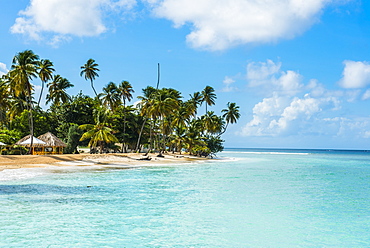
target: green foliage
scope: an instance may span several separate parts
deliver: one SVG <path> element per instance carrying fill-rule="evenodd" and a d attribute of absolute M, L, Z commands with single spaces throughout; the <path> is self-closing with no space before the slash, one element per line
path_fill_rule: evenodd
<path fill-rule="evenodd" d="M 219 152 L 223 151 L 224 148 L 222 144 L 223 144 L 224 141 L 221 139 L 217 137 L 213 136 L 210 136 L 206 138 L 205 141 L 210 151 L 210 154 L 215 154 Z"/>
<path fill-rule="evenodd" d="M 8 155 L 23 155 L 28 153 L 28 149 L 22 146 L 19 146 L 17 145 L 13 147 L 8 151 Z"/>
<path fill-rule="evenodd" d="M 11 130 L 3 129 L 1 130 L 0 131 L 0 141 L 4 143 L 9 145 L 12 144 L 16 143 L 22 137 L 21 133 L 17 130 Z"/>
<path fill-rule="evenodd" d="M 72 124 L 69 128 L 67 138 L 67 146 L 64 150 L 64 153 L 71 154 L 72 154 L 78 153 L 77 146 L 78 148 L 79 141 L 81 137 L 82 133 L 82 132 L 78 127 L 78 125 L 74 124 Z"/>
<path fill-rule="evenodd" d="M 40 110 L 34 110 L 33 112 L 34 130 L 34 136 L 37 136 L 36 137 L 49 131 L 52 132 L 54 131 L 53 125 L 51 121 L 46 113 Z M 23 137 L 27 135 L 30 134 L 29 129 L 29 112 L 28 110 L 24 110 L 21 114 L 15 117 L 15 119 L 10 122 L 10 129 L 13 130 L 20 132 L 22 138 Z"/>

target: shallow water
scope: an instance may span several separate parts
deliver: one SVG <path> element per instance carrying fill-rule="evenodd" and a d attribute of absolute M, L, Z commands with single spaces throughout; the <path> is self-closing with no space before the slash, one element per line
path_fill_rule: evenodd
<path fill-rule="evenodd" d="M 0 245 L 4 247 L 370 247 L 370 156 L 367 152 L 294 150 L 267 150 L 233 149 L 219 154 L 223 159 L 206 163 L 150 167 L 130 169 L 76 168 L 27 169 L 0 172 Z"/>

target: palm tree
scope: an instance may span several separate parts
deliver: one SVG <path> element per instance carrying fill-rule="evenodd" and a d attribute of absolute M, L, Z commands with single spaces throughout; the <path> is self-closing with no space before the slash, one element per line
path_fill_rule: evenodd
<path fill-rule="evenodd" d="M 95 60 L 90 58 L 86 63 L 85 65 L 81 66 L 82 71 L 80 72 L 80 76 L 82 76 L 84 75 L 85 80 L 90 80 L 91 84 L 91 86 L 97 98 L 97 96 L 98 96 L 93 84 L 93 80 L 95 80 L 95 78 L 99 76 L 97 72 L 97 71 L 101 71 L 97 68 L 99 64 L 95 63 Z"/>
<path fill-rule="evenodd" d="M 48 81 L 52 79 L 52 75 L 55 70 L 53 67 L 53 63 L 50 60 L 46 59 L 42 59 L 38 64 L 38 75 L 42 83 L 42 86 L 38 102 L 38 107 L 40 104 L 40 102 L 42 97 L 44 86 L 44 84 Z"/>
<path fill-rule="evenodd" d="M 104 106 L 109 107 L 112 112 L 114 112 L 117 107 L 121 104 L 119 90 L 115 83 L 111 82 L 107 85 L 107 86 L 103 88 L 103 93 L 100 93 L 98 96 L 102 98 L 102 102 Z"/>
<path fill-rule="evenodd" d="M 55 75 L 52 82 L 48 83 L 47 85 L 49 88 L 49 94 L 47 94 L 46 99 L 46 104 L 47 104 L 52 101 L 55 106 L 60 106 L 62 102 L 63 103 L 71 101 L 71 97 L 66 93 L 66 89 L 73 87 L 73 83 L 72 85 L 68 80 L 64 78 L 59 75 Z"/>
<path fill-rule="evenodd" d="M 237 103 L 232 103 L 228 102 L 227 107 L 227 109 L 224 109 L 220 111 L 225 114 L 222 115 L 226 122 L 226 125 L 222 133 L 219 134 L 222 135 L 226 130 L 230 122 L 232 124 L 237 122 L 237 121 L 240 117 L 239 108 L 240 107 L 235 104 Z"/>
<path fill-rule="evenodd" d="M 199 106 L 200 106 L 202 102 L 203 97 L 201 93 L 200 92 L 197 92 L 193 93 L 193 95 L 190 94 L 189 106 L 193 111 L 193 115 L 196 116 L 197 112 L 198 105 Z"/>
<path fill-rule="evenodd" d="M 114 136 L 113 131 L 112 129 L 108 127 L 107 123 L 105 122 L 106 116 L 106 114 L 104 110 L 98 110 L 96 113 L 95 120 L 96 124 L 84 124 L 79 126 L 79 129 L 83 130 L 87 130 L 86 131 L 82 136 L 80 140 L 81 141 L 88 139 L 90 139 L 89 146 L 92 147 L 97 147 L 98 143 L 100 146 L 100 153 L 104 152 L 103 151 L 103 147 L 104 143 L 118 142 L 118 139 Z"/>
<path fill-rule="evenodd" d="M 32 91 L 33 89 L 31 84 L 31 80 L 37 76 L 38 63 L 39 57 L 30 50 L 26 50 L 15 55 L 13 59 L 11 69 L 9 73 L 11 82 L 11 89 L 14 93 L 15 96 L 20 96 L 23 92 L 27 98 L 29 113 L 29 122 L 30 134 L 32 138 L 34 134 L 33 121 L 32 109 L 33 111 L 32 102 Z M 30 149 L 29 151 L 31 154 L 33 143 L 33 139 L 31 139 Z"/>
<path fill-rule="evenodd" d="M 196 146 L 201 145 L 205 145 L 205 143 L 202 139 L 201 133 L 203 128 L 203 125 L 200 119 L 193 119 L 189 124 L 185 138 L 185 145 L 189 153 L 189 154 L 193 154 L 193 148 Z"/>
<path fill-rule="evenodd" d="M 209 105 L 210 106 L 215 104 L 215 102 L 216 98 L 217 98 L 215 93 L 214 92 L 215 90 L 210 86 L 206 86 L 202 92 L 202 94 L 201 92 L 203 99 L 202 97 L 202 102 L 206 102 L 206 113 L 208 112 L 207 109 L 207 105 Z"/>
<path fill-rule="evenodd" d="M 165 123 L 165 117 L 168 117 L 174 113 L 174 112 L 178 107 L 178 102 L 179 104 L 178 98 L 181 97 L 178 93 L 172 89 L 160 89 L 162 90 L 158 90 L 157 98 L 151 99 L 150 103 L 151 102 L 150 106 L 148 110 L 148 114 L 154 121 L 154 126 L 157 119 L 161 122 L 162 138 L 162 142 L 163 148 L 165 145 L 165 138 L 166 134 Z M 161 148 L 160 150 L 160 154 L 162 152 Z"/>
<path fill-rule="evenodd" d="M 186 127 L 186 125 L 190 120 L 191 117 L 193 113 L 191 108 L 189 108 L 189 104 L 186 104 L 189 102 L 179 102 L 179 106 L 174 112 L 173 120 L 172 121 L 172 125 L 174 125 L 176 127 Z"/>
<path fill-rule="evenodd" d="M 124 106 L 124 124 L 123 131 L 125 136 L 126 134 L 126 100 L 131 101 L 133 96 L 132 97 L 132 93 L 134 93 L 134 91 L 131 85 L 128 81 L 122 81 L 118 87 L 118 91 L 122 99 Z M 126 152 L 125 139 L 124 141 L 123 139 L 123 149 L 126 154 Z"/>
<path fill-rule="evenodd" d="M 223 119 L 219 116 L 218 116 L 212 111 L 208 111 L 206 114 L 201 117 L 201 120 L 203 124 L 204 130 L 205 128 L 206 133 L 210 134 L 214 134 L 219 133 L 223 130 L 224 124 L 224 123 Z"/>
<path fill-rule="evenodd" d="M 184 147 L 186 140 L 186 128 L 180 127 L 176 128 L 175 127 L 175 131 L 171 141 L 171 143 L 175 145 L 176 147 L 176 151 L 178 151 L 181 155 L 182 148 Z"/>

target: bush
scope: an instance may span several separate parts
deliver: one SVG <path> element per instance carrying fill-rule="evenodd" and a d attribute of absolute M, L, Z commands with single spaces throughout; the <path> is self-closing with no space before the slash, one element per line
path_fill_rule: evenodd
<path fill-rule="evenodd" d="M 10 150 L 8 153 L 8 155 L 21 155 L 21 151 L 19 150 Z"/>
<path fill-rule="evenodd" d="M 22 146 L 13 146 L 15 147 L 11 148 L 12 149 L 8 151 L 8 155 L 20 155 L 24 154 L 23 155 L 28 153 L 28 149 Z"/>
<path fill-rule="evenodd" d="M 1 155 L 8 155 L 8 150 L 6 149 L 2 149 L 1 151 Z"/>

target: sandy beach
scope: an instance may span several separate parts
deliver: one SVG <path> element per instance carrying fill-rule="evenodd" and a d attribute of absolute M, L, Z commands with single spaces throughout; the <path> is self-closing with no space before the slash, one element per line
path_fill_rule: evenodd
<path fill-rule="evenodd" d="M 122 165 L 133 166 L 170 163 L 187 163 L 202 160 L 206 160 L 206 158 L 201 158 L 187 155 L 171 154 L 165 154 L 164 157 L 157 157 L 158 154 L 149 154 L 150 160 L 145 160 L 145 158 L 149 156 L 143 156 L 143 154 L 132 153 L 118 154 L 81 154 L 74 154 L 52 155 L 0 155 L 0 171 L 7 169 L 33 168 L 38 167 L 61 166 L 80 166 L 103 165 Z"/>

